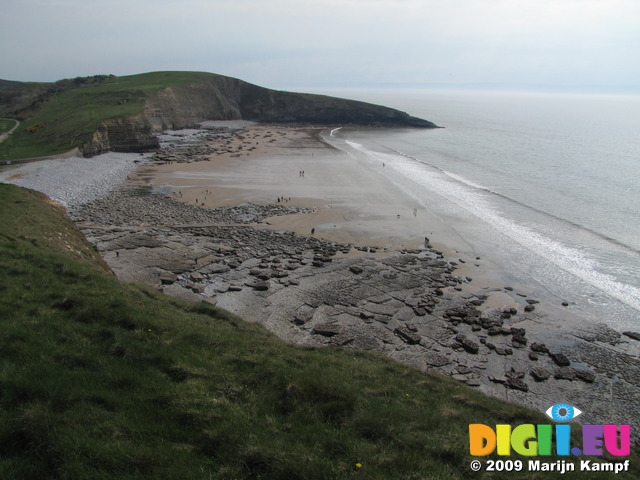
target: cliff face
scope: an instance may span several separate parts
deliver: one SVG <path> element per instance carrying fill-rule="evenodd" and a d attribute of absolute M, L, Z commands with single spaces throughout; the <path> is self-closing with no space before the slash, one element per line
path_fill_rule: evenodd
<path fill-rule="evenodd" d="M 222 120 L 241 119 L 242 115 L 238 108 L 235 98 L 222 91 L 216 83 L 212 81 L 210 82 L 168 88 L 158 91 L 145 105 L 145 116 L 154 130 L 159 131 L 166 129 L 179 129 L 197 126 L 202 120 Z"/>
<path fill-rule="evenodd" d="M 146 151 L 158 148 L 158 141 L 155 135 L 163 130 L 195 127 L 204 120 L 224 120 L 239 119 L 279 123 L 307 123 L 319 125 L 346 125 L 435 128 L 435 124 L 391 108 L 355 101 L 325 96 L 294 93 L 271 90 L 229 77 L 218 76 L 205 82 L 165 88 L 155 93 L 146 101 L 143 112 L 139 114 L 102 122 L 90 141 L 81 148 L 85 156 L 91 156 L 108 151 Z"/>
<path fill-rule="evenodd" d="M 266 89 L 237 80 L 231 79 L 234 84 L 232 92 L 236 93 L 236 100 L 244 119 L 273 122 L 298 122 L 318 124 L 337 125 L 350 124 L 364 126 L 374 126 L 436 128 L 437 126 L 429 121 L 410 116 L 403 112 L 387 107 L 357 101 L 319 95 L 284 92 Z"/>
<path fill-rule="evenodd" d="M 145 152 L 159 148 L 159 142 L 153 127 L 144 114 L 140 114 L 105 121 L 101 123 L 98 129 L 93 135 L 91 140 L 83 145 L 81 151 L 85 157 L 89 157 L 110 151 L 125 152 Z"/>

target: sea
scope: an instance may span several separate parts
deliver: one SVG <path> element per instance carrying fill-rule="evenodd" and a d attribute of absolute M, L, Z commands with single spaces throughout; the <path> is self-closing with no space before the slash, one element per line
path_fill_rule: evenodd
<path fill-rule="evenodd" d="M 380 171 L 416 200 L 417 204 L 439 217 L 466 242 L 470 253 L 489 259 L 503 269 L 506 277 L 529 287 L 533 293 L 558 304 L 566 302 L 570 310 L 585 321 L 603 323 L 621 331 L 640 331 L 640 95 L 620 95 L 465 91 L 420 89 L 402 90 L 333 89 L 316 92 L 389 106 L 432 121 L 444 129 L 361 129 L 343 128 L 332 133 L 341 148 L 364 154 L 373 166 L 386 165 Z"/>

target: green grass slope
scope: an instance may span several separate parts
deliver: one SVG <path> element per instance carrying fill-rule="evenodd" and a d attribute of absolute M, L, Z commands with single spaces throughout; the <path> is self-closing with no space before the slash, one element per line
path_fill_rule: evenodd
<path fill-rule="evenodd" d="M 467 431 L 469 423 L 549 423 L 543 415 L 487 398 L 448 379 L 416 372 L 377 355 L 342 349 L 305 350 L 285 344 L 258 325 L 250 324 L 211 306 L 188 304 L 163 296 L 144 287 L 119 283 L 60 208 L 35 192 L 0 183 L 0 430 L 0 479 L 386 479 L 549 478 L 547 474 L 470 473 Z M 638 471 L 618 478 L 637 478 Z M 583 478 L 569 473 L 563 478 Z"/>
<path fill-rule="evenodd" d="M 144 74 L 118 77 L 110 77 L 106 82 L 75 88 L 68 88 L 52 96 L 0 146 L 0 161 L 59 154 L 80 146 L 89 141 L 101 122 L 108 119 L 117 118 L 141 112 L 145 101 L 150 94 L 167 87 L 203 82 L 218 75 L 198 72 L 153 72 Z"/>
<path fill-rule="evenodd" d="M 3 134 L 9 132 L 15 126 L 17 121 L 12 119 L 10 119 L 0 118 L 0 134 Z"/>

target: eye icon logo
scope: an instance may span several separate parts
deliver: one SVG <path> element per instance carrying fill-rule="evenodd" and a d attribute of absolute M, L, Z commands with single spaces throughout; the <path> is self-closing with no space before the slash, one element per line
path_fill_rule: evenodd
<path fill-rule="evenodd" d="M 568 404 L 558 403 L 549 408 L 545 413 L 548 416 L 555 421 L 560 422 L 566 422 L 571 420 L 577 417 L 582 413 L 579 409 Z"/>

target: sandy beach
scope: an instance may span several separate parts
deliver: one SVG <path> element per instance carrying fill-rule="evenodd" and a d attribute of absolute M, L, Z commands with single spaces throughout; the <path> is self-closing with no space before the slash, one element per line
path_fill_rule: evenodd
<path fill-rule="evenodd" d="M 152 185 L 154 189 L 170 194 L 171 198 L 188 204 L 205 208 L 225 207 L 250 203 L 260 205 L 279 204 L 314 210 L 308 213 L 273 216 L 253 227 L 289 231 L 334 242 L 350 244 L 361 248 L 352 250 L 347 256 L 372 255 L 382 256 L 403 249 L 423 248 L 427 237 L 431 247 L 443 253 L 446 258 L 457 260 L 457 274 L 482 281 L 462 286 L 465 290 L 475 294 L 491 291 L 485 304 L 486 308 L 518 307 L 513 298 L 501 290 L 507 284 L 524 293 L 529 293 L 525 285 L 513 285 L 513 280 L 504 276 L 499 266 L 478 258 L 465 241 L 441 219 L 418 204 L 383 174 L 384 164 L 372 168 L 361 159 L 332 146 L 326 140 L 331 136 L 332 128 L 318 128 L 256 125 L 243 126 L 236 137 L 224 139 L 225 151 L 209 155 L 205 161 L 183 162 L 169 162 L 139 169 L 137 177 L 131 176 L 133 184 Z"/>
<path fill-rule="evenodd" d="M 159 165 L 144 173 L 155 188 L 171 188 L 173 198 L 194 205 L 210 208 L 248 203 L 261 204 L 279 203 L 313 209 L 313 213 L 277 217 L 268 220 L 267 228 L 288 230 L 303 235 L 315 235 L 323 239 L 360 246 L 374 246 L 381 249 L 419 248 L 427 235 L 435 247 L 448 251 L 465 245 L 461 239 L 451 238 L 440 221 L 394 185 L 389 179 L 365 165 L 357 158 L 328 145 L 321 137 L 330 135 L 330 129 L 290 128 L 255 125 L 247 129 L 228 146 L 233 153 L 211 155 L 207 161 Z M 248 151 L 247 146 L 256 148 Z"/>

